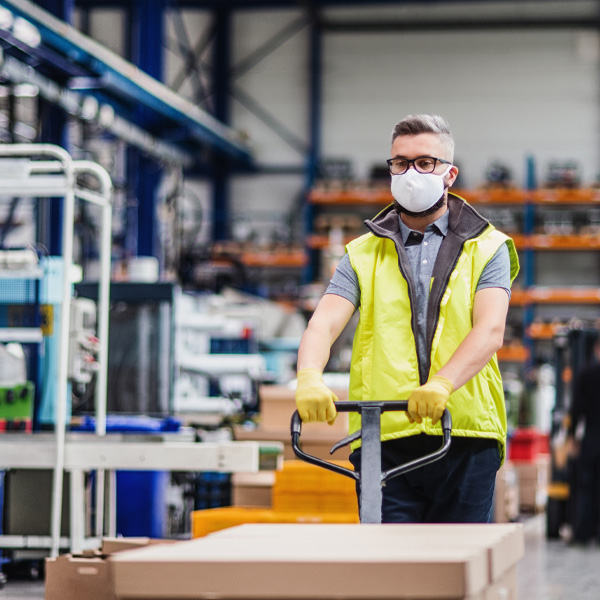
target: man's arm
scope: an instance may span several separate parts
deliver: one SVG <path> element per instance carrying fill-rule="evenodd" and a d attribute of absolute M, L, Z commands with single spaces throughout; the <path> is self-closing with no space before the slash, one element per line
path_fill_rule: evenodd
<path fill-rule="evenodd" d="M 332 425 L 336 417 L 336 411 L 334 403 L 338 399 L 335 395 L 323 382 L 322 373 L 329 358 L 331 346 L 340 334 L 354 313 L 355 307 L 353 303 L 343 297 L 333 294 L 325 294 L 319 303 L 302 337 L 298 353 L 297 374 L 296 403 L 299 415 L 303 422 L 326 421 Z"/>
<path fill-rule="evenodd" d="M 334 294 L 325 294 L 320 301 L 312 316 L 302 337 L 298 352 L 297 369 L 311 368 L 322 372 L 328 362 L 331 347 L 350 320 L 356 308 L 349 300 Z"/>
<path fill-rule="evenodd" d="M 507 313 L 509 304 L 509 299 L 505 290 L 500 288 L 484 288 L 475 293 L 473 311 L 473 327 L 458 347 L 448 362 L 436 373 L 451 381 L 455 390 L 462 386 L 478 373 L 489 361 L 497 350 L 502 347 Z"/>
<path fill-rule="evenodd" d="M 509 299 L 505 289 L 490 287 L 475 292 L 473 311 L 473 327 L 444 366 L 423 385 L 412 392 L 408 401 L 408 417 L 411 422 L 422 422 L 423 418 L 430 417 L 434 426 L 441 417 L 451 393 L 466 383 L 486 365 L 497 350 L 502 346 Z"/>

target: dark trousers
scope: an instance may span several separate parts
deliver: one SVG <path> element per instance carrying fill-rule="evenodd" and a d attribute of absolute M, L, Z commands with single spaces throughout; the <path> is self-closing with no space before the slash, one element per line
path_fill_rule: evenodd
<path fill-rule="evenodd" d="M 597 440 L 593 439 L 591 443 L 588 439 L 584 439 L 577 463 L 575 495 L 575 519 L 573 535 L 574 541 L 584 543 L 593 538 L 600 540 L 600 451 Z"/>
<path fill-rule="evenodd" d="M 389 480 L 382 489 L 382 523 L 488 523 L 491 519 L 496 473 L 500 466 L 500 455 L 496 440 L 453 437 L 450 449 L 444 457 L 435 462 Z M 386 441 L 381 444 L 382 460 L 382 470 L 387 470 L 435 451 L 441 446 L 441 436 L 417 435 L 402 439 Z M 360 470 L 360 448 L 351 453 L 350 459 L 356 470 Z M 360 501 L 360 489 L 357 483 L 357 493 Z"/>

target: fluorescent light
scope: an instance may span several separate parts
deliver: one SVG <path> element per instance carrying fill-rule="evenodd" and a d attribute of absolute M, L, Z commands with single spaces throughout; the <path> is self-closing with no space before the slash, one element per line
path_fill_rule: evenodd
<path fill-rule="evenodd" d="M 17 97 L 36 97 L 39 93 L 39 89 L 36 85 L 28 83 L 21 83 L 14 86 L 13 91 L 13 95 Z"/>
<path fill-rule="evenodd" d="M 40 46 L 41 41 L 41 36 L 38 29 L 30 22 L 25 19 L 19 17 L 14 20 L 13 29 L 13 36 L 33 48 Z"/>

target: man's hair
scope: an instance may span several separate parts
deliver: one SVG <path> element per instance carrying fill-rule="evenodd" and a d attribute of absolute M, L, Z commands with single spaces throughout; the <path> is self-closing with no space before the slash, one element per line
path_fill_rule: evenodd
<path fill-rule="evenodd" d="M 427 115 L 423 114 L 419 115 L 409 115 L 396 124 L 392 133 L 392 145 L 398 136 L 411 136 L 426 133 L 431 133 L 439 135 L 441 140 L 447 151 L 449 160 L 453 160 L 455 146 L 451 131 L 448 124 L 444 118 L 438 115 Z"/>

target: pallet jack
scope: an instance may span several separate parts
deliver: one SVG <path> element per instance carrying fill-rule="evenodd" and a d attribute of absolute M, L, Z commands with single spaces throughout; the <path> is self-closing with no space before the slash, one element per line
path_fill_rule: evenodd
<path fill-rule="evenodd" d="M 452 420 L 449 412 L 446 408 L 441 420 L 443 436 L 441 447 L 434 452 L 383 472 L 381 468 L 380 415 L 386 411 L 407 411 L 408 401 L 346 401 L 334 403 L 338 412 L 358 412 L 361 416 L 361 429 L 336 443 L 330 450 L 330 454 L 355 441 L 362 439 L 361 468 L 359 473 L 304 452 L 299 445 L 302 422 L 297 410 L 293 413 L 291 424 L 292 448 L 297 457 L 307 462 L 351 478 L 359 483 L 360 493 L 360 523 L 381 523 L 382 487 L 388 480 L 431 463 L 443 457 L 449 450 L 451 443 Z"/>

